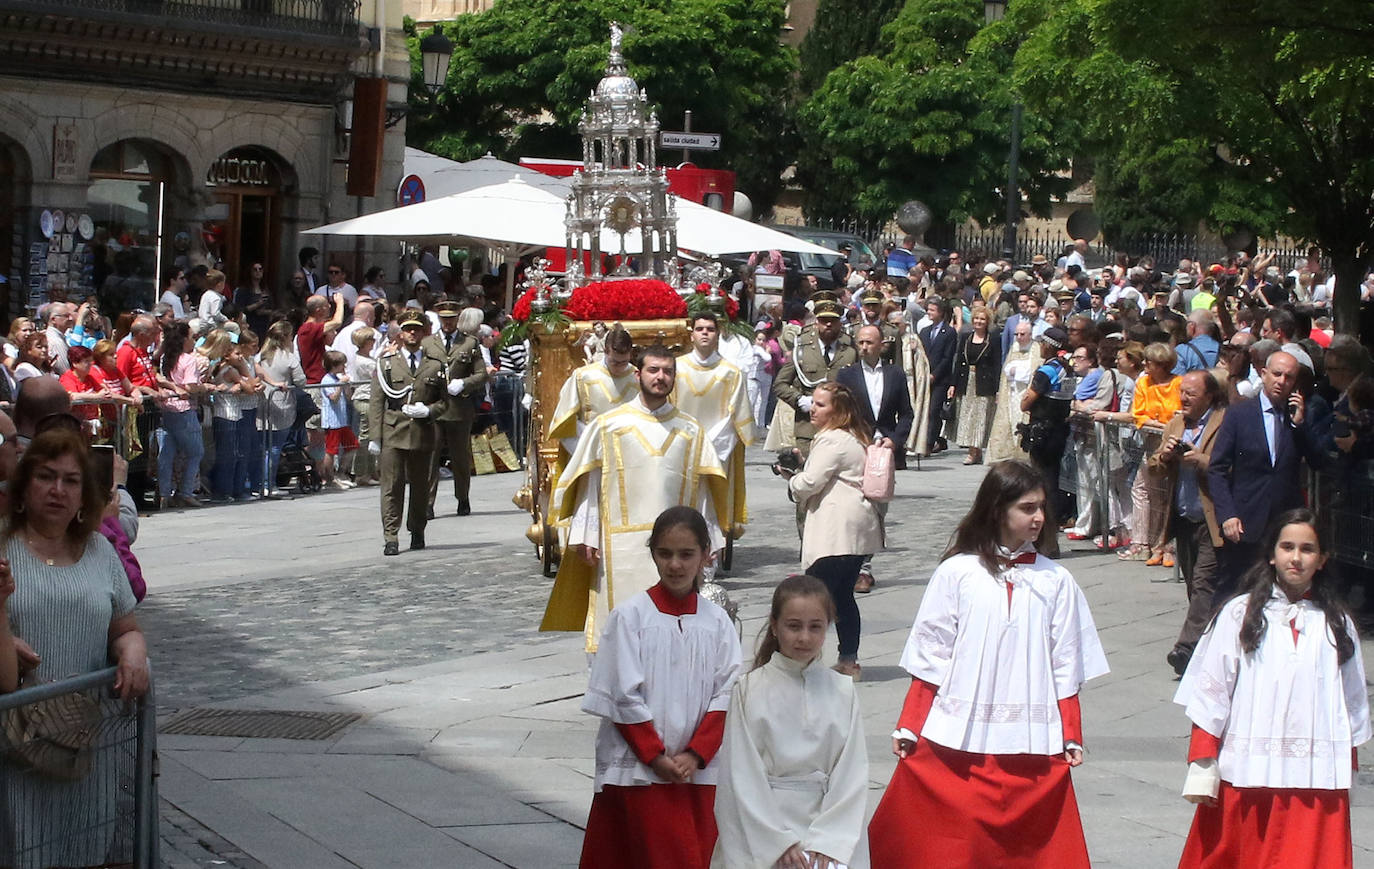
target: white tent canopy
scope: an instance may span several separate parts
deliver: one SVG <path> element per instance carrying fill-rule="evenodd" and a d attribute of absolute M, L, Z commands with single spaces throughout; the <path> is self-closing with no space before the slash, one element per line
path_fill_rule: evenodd
<path fill-rule="evenodd" d="M 454 194 L 305 230 L 305 234 L 437 239 L 465 238 L 510 252 L 564 247 L 566 240 L 565 226 L 567 181 L 488 157 L 436 171 L 431 178 L 447 177 L 460 187 L 462 176 L 491 183 L 471 187 Z M 777 249 L 805 253 L 836 255 L 836 251 L 730 216 L 676 196 L 671 196 L 678 214 L 678 247 L 700 255 L 711 256 Z M 620 251 L 620 236 L 608 230 L 602 230 L 601 250 L 612 255 Z M 639 253 L 636 240 L 626 237 L 627 253 Z"/>

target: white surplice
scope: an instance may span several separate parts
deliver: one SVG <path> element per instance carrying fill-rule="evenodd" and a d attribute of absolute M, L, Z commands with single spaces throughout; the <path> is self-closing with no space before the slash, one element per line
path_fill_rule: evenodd
<path fill-rule="evenodd" d="M 1222 779 L 1238 788 L 1348 789 L 1351 785 L 1351 749 L 1371 739 L 1370 711 L 1358 636 L 1354 624 L 1346 618 L 1346 630 L 1355 642 L 1355 654 L 1343 665 L 1339 664 L 1333 637 L 1322 610 L 1309 599 L 1292 603 L 1276 587 L 1264 608 L 1266 628 L 1255 653 L 1243 653 L 1238 637 L 1249 595 L 1241 595 L 1225 605 L 1199 643 L 1174 698 L 1195 725 L 1222 740 L 1218 768 Z M 1296 645 L 1293 636 L 1294 625 L 1299 630 Z"/>
<path fill-rule="evenodd" d="M 912 675 L 939 688 L 920 736 L 945 747 L 978 754 L 1059 754 L 1065 749 L 1058 701 L 1076 695 L 1085 681 L 1108 673 L 1109 668 L 1085 597 L 1068 570 L 1040 554 L 1032 564 L 1014 565 L 994 577 L 973 554 L 960 554 L 947 559 L 933 572 L 900 663 Z M 1009 607 L 1006 584 L 1014 586 Z"/>
<path fill-rule="evenodd" d="M 593 666 L 581 710 L 602 718 L 596 739 L 595 791 L 599 793 L 605 785 L 633 786 L 663 783 L 659 777 L 638 759 L 615 725 L 651 721 L 670 756 L 684 750 L 707 712 L 726 710 L 740 667 L 740 640 L 731 620 L 720 607 L 699 596 L 696 613 L 676 617 L 661 612 L 646 591 L 621 603 L 609 616 Z M 693 775 L 694 784 L 715 785 L 721 764 L 719 754 L 704 768 Z"/>
<path fill-rule="evenodd" d="M 805 665 L 776 652 L 767 664 L 742 676 L 732 693 L 720 757 L 723 767 L 714 803 L 719 834 L 711 865 L 715 869 L 771 869 L 781 854 L 794 844 L 841 861 L 853 869 L 867 869 L 869 862 L 864 832 L 867 797 L 868 764 L 859 705 L 853 680 L 833 671 L 818 658 Z"/>

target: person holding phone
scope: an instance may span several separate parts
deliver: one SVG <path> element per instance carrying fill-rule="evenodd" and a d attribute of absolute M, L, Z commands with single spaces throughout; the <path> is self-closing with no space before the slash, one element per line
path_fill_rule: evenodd
<path fill-rule="evenodd" d="M 1324 460 L 1305 420 L 1305 402 L 1296 387 L 1300 362 L 1292 355 L 1280 350 L 1271 354 L 1260 370 L 1262 389 L 1256 397 L 1238 403 L 1228 411 L 1217 434 L 1207 469 L 1207 480 L 1224 543 L 1218 555 L 1219 579 L 1215 593 L 1220 600 L 1231 595 L 1236 589 L 1241 576 L 1259 556 L 1259 546 L 1266 529 L 1279 514 L 1303 506 L 1302 459 L 1319 468 Z"/>

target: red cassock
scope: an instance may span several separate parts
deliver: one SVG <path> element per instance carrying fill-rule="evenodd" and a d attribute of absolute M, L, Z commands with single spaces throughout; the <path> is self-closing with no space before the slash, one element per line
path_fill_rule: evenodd
<path fill-rule="evenodd" d="M 1180 869 L 1350 869 L 1354 866 L 1348 790 L 1316 789 L 1237 788 L 1222 780 L 1216 806 L 1198 805 L 1179 865 Z M 1194 725 L 1188 762 L 1218 755 L 1221 740 Z"/>
<path fill-rule="evenodd" d="M 947 748 L 922 737 L 911 755 L 900 761 L 869 827 L 871 864 L 876 869 L 1089 869 L 1089 858 L 1068 765 L 1061 756 L 976 754 Z M 918 735 L 938 689 L 934 685 L 914 678 L 898 725 Z M 1066 741 L 1081 742 L 1081 716 L 1076 695 L 1059 702 Z"/>

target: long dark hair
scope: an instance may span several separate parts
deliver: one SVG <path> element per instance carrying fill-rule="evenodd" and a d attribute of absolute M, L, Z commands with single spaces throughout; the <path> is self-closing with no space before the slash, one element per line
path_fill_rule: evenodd
<path fill-rule="evenodd" d="M 1239 636 L 1242 649 L 1249 655 L 1257 651 L 1267 628 L 1267 621 L 1264 611 L 1277 581 L 1277 570 L 1270 562 L 1283 528 L 1296 524 L 1309 526 L 1318 538 L 1319 552 L 1329 551 L 1313 512 L 1303 507 L 1281 514 L 1268 531 L 1260 557 L 1243 577 L 1240 594 L 1249 594 Z M 1323 612 L 1337 651 L 1339 664 L 1343 664 L 1355 654 L 1355 644 L 1347 629 L 1348 611 L 1336 593 L 1324 566 L 1313 577 L 1310 591 L 1311 599 Z"/>
<path fill-rule="evenodd" d="M 799 574 L 787 577 L 776 587 L 773 595 L 769 618 L 761 633 L 752 669 L 757 669 L 765 665 L 779 649 L 779 643 L 776 634 L 776 624 L 786 603 L 796 597 L 815 597 L 820 600 L 831 625 L 836 621 L 836 612 L 833 600 L 825 584 L 819 579 L 811 575 Z"/>
<path fill-rule="evenodd" d="M 185 341 L 190 336 L 189 324 L 177 320 L 163 326 L 163 336 L 159 354 L 159 368 L 164 377 L 170 378 L 175 367 L 180 357 L 185 351 Z"/>
<path fill-rule="evenodd" d="M 1036 549 L 1043 552 L 1053 547 L 1056 525 L 1048 504 L 1048 488 L 1040 471 L 1023 462 L 1007 460 L 991 464 L 978 490 L 973 506 L 957 526 L 951 542 L 941 560 L 960 554 L 975 554 L 986 569 L 995 576 L 1005 566 L 998 552 L 1002 528 L 1008 510 L 1026 494 L 1038 490 L 1046 495 L 1045 520 L 1035 544 Z"/>
<path fill-rule="evenodd" d="M 652 550 L 664 534 L 676 527 L 685 527 L 691 532 L 702 550 L 706 552 L 710 552 L 710 535 L 706 520 L 696 509 L 686 506 L 674 506 L 663 511 L 655 520 L 647 545 Z M 700 576 L 694 578 L 693 589 L 698 590 L 700 582 Z"/>

